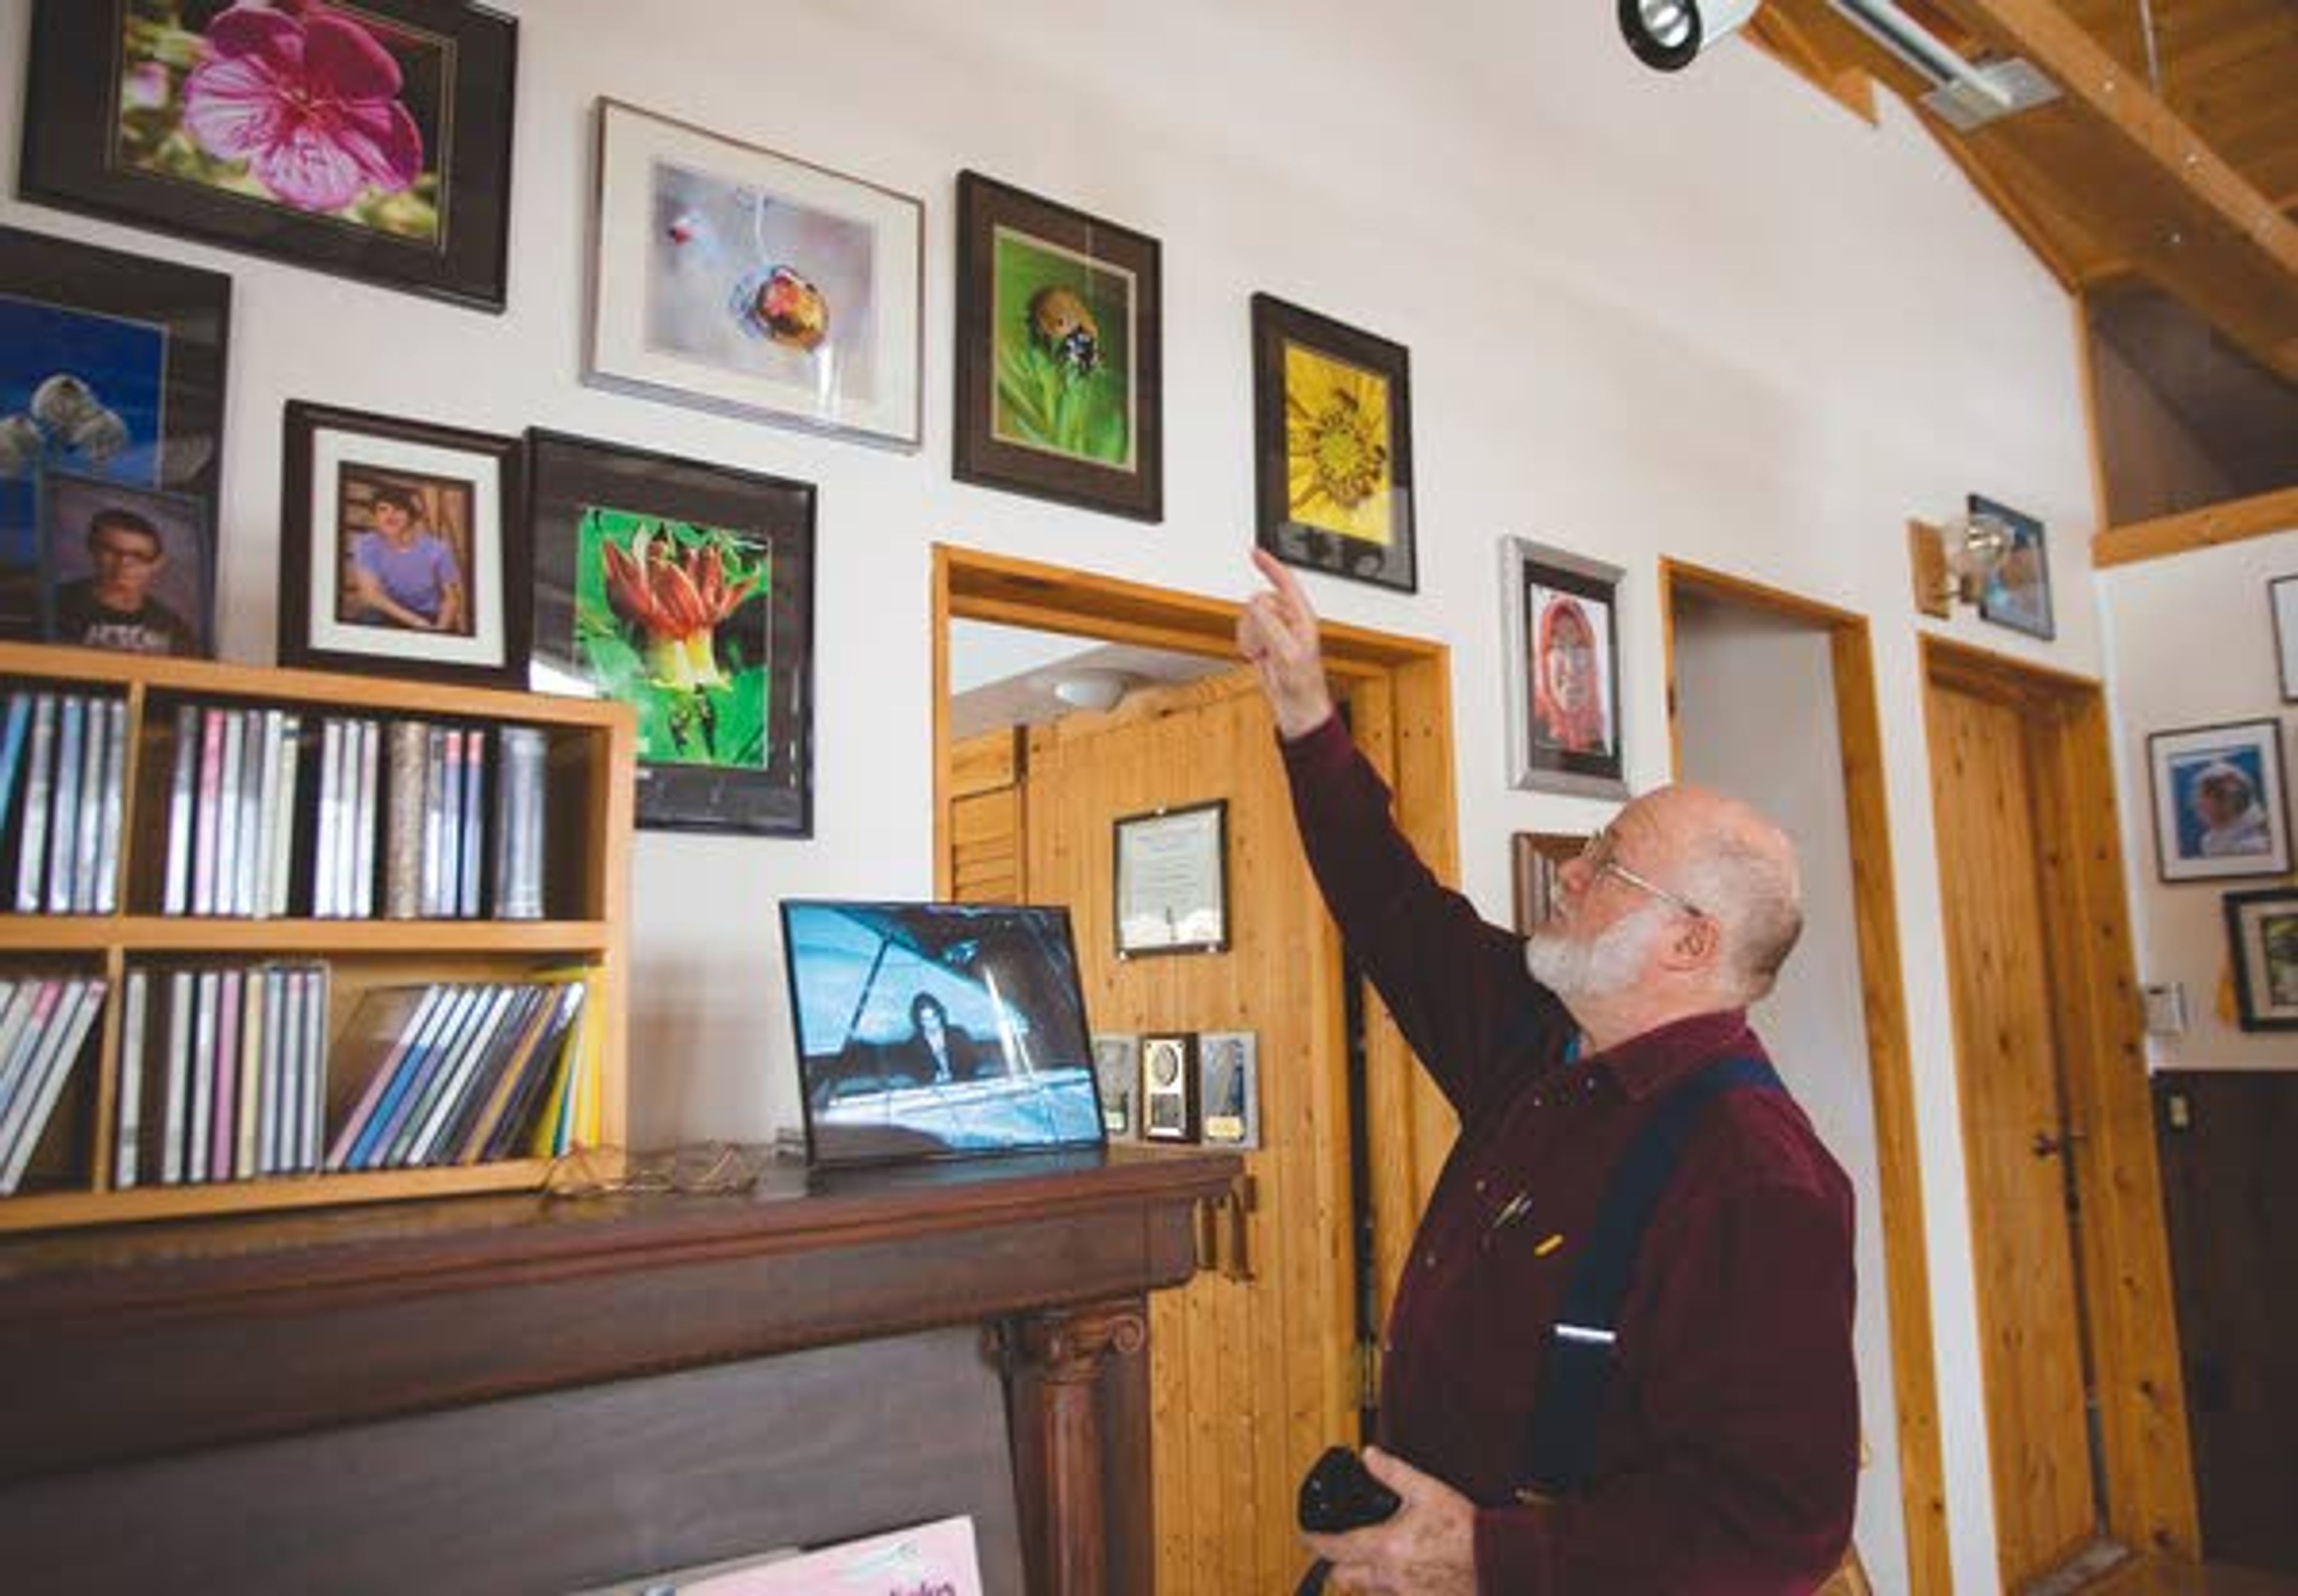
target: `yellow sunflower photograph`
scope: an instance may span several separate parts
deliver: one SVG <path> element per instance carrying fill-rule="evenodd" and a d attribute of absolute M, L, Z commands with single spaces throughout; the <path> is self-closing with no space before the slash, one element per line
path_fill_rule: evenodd
<path fill-rule="evenodd" d="M 1288 342 L 1284 353 L 1287 514 L 1293 520 L 1348 537 L 1385 545 L 1391 542 L 1388 385 L 1381 376 Z"/>
<path fill-rule="evenodd" d="M 1408 591 L 1417 591 L 1409 390 L 1409 352 L 1402 345 L 1261 294 L 1252 297 L 1258 542 L 1285 563 Z"/>

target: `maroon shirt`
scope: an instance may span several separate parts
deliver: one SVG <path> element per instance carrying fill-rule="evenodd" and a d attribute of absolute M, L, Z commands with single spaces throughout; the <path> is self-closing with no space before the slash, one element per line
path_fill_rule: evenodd
<path fill-rule="evenodd" d="M 1389 820 L 1387 790 L 1335 719 L 1284 748 L 1298 822 L 1312 867 L 1345 939 L 1461 1121 L 1462 1131 L 1434 1193 L 1397 1294 L 1385 1344 L 1380 1443 L 1476 1502 L 1476 1555 L 1480 1596 L 1781 1595 L 1810 1592 L 1834 1570 L 1850 1537 L 1860 1432 L 1853 1352 L 1853 1200 L 1847 1179 L 1785 1093 L 1730 1090 L 1701 1115 L 1646 1231 L 1618 1327 L 1616 1370 L 1598 1427 L 1594 1478 L 1584 1490 L 1553 1506 L 1523 1502 L 1530 1426 L 1549 1330 L 1616 1162 L 1670 1089 L 1709 1061 L 1764 1054 L 1740 1010 L 1687 1018 L 1575 1063 L 1568 1051 L 1577 1030 L 1558 998 L 1528 975 L 1520 938 L 1482 921 L 1467 899 L 1437 883 Z"/>

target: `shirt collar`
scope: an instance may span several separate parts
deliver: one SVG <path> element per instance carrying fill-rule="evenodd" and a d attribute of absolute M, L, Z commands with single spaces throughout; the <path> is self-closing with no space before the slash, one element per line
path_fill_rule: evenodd
<path fill-rule="evenodd" d="M 1608 1071 L 1628 1100 L 1639 1100 L 1667 1088 L 1709 1061 L 1734 1053 L 1759 1054 L 1760 1046 L 1748 1025 L 1744 1009 L 1737 1007 L 1686 1017 L 1643 1032 L 1586 1059 L 1587 1066 Z"/>

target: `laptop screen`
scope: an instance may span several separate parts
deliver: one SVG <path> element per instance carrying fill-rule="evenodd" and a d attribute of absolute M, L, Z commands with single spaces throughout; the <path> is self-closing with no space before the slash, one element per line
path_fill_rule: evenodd
<path fill-rule="evenodd" d="M 811 1162 L 832 1165 L 1101 1146 L 1104 1134 L 1068 913 L 1056 907 L 783 900 L 782 927 Z"/>

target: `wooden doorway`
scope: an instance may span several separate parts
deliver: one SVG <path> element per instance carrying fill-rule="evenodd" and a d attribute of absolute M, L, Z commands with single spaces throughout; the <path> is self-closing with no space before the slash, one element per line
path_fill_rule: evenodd
<path fill-rule="evenodd" d="M 1080 947 L 1097 1029 L 1252 1030 L 1261 1033 L 1264 1150 L 1247 1156 L 1254 1191 L 1251 1210 L 1209 1226 L 1207 1257 L 1223 1267 L 1153 1304 L 1148 1390 L 1154 1456 L 1155 1590 L 1159 1596 L 1283 1596 L 1304 1563 L 1292 1524 L 1298 1476 L 1325 1444 L 1352 1440 L 1363 1371 L 1354 1348 L 1350 1224 L 1350 1097 L 1338 945 L 1292 838 L 1277 751 L 1257 691 L 1218 678 L 1153 694 L 1094 725 L 1029 740 L 1045 783 L 1033 794 L 1024 770 L 999 776 L 994 757 L 959 758 L 949 736 L 949 621 L 963 618 L 1227 658 L 1234 655 L 1235 604 L 942 546 L 934 560 L 937 887 L 944 896 L 998 877 L 997 850 L 976 847 L 986 831 L 1044 814 L 1060 835 L 1021 836 L 1011 849 L 1026 896 L 1069 895 L 1084 944 L 1106 875 L 1093 856 L 1110 815 L 1155 797 L 1154 782 L 1178 774 L 1232 805 L 1232 916 L 1260 914 L 1268 934 L 1223 968 L 1112 970 Z M 1391 783 L 1401 826 L 1440 874 L 1455 869 L 1448 658 L 1442 646 L 1330 624 L 1323 634 L 1334 684 L 1351 704 L 1358 742 Z M 1366 1021 L 1364 1125 L 1379 1313 L 1384 1316 L 1417 1218 L 1455 1126 L 1376 1002 Z M 1112 1547 L 1111 1590 L 1151 1596 L 1143 1565 Z"/>
<path fill-rule="evenodd" d="M 1715 609 L 1760 627 L 1787 627 L 1823 640 L 1815 649 L 1831 682 L 1832 737 L 1839 769 L 1842 846 L 1847 849 L 1852 922 L 1882 1245 L 1895 1436 L 1870 1434 L 1869 1446 L 1895 1448 L 1908 1591 L 1915 1596 L 1947 1596 L 1953 1587 L 1947 1531 L 1922 1187 L 1881 746 L 1869 627 L 1864 616 L 1727 575 L 1664 559 L 1661 571 L 1673 769 L 1682 778 L 1712 774 L 1686 767 L 1680 617 L 1699 608 Z M 1876 1567 L 1885 1590 L 1897 1587 L 1896 1569 Z M 1781 727 L 1778 735 L 1793 742 L 1796 728 Z"/>
<path fill-rule="evenodd" d="M 2096 683 L 1926 637 L 1923 650 L 1933 798 L 1975 1269 L 2001 1587 L 2014 1592 L 2129 1549 L 2193 1557 L 2196 1523 L 2149 1094 L 2143 1060 L 2103 693 Z"/>

